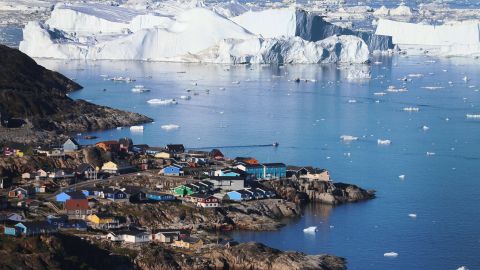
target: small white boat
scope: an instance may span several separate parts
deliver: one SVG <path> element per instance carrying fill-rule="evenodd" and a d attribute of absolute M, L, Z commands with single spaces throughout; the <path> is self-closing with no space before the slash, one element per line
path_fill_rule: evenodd
<path fill-rule="evenodd" d="M 418 112 L 420 109 L 417 107 L 406 107 L 402 109 L 404 110 L 402 111 L 413 112 Z"/>
<path fill-rule="evenodd" d="M 340 139 L 344 141 L 354 141 L 358 140 L 358 137 L 353 136 L 349 135 L 343 135 L 339 137 L 341 138 Z"/>
<path fill-rule="evenodd" d="M 391 144 L 391 140 L 385 139 L 386 140 L 380 139 L 378 139 L 377 142 L 378 145 L 389 145 Z"/>
<path fill-rule="evenodd" d="M 314 233 L 318 231 L 317 226 L 312 226 L 308 227 L 303 230 L 305 234 L 306 233 Z"/>

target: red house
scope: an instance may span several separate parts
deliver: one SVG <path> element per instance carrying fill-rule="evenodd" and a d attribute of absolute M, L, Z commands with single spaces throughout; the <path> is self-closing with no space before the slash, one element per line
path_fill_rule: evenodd
<path fill-rule="evenodd" d="M 193 194 L 189 196 L 190 201 L 196 203 L 197 206 L 199 207 L 208 208 L 212 208 L 219 207 L 220 201 L 219 199 L 211 195 L 205 194 Z"/>
<path fill-rule="evenodd" d="M 88 201 L 88 199 L 84 198 L 82 199 L 70 199 L 65 202 L 65 206 L 64 206 L 68 216 L 71 219 L 86 219 L 87 216 L 93 213 L 93 212 L 89 206 Z"/>

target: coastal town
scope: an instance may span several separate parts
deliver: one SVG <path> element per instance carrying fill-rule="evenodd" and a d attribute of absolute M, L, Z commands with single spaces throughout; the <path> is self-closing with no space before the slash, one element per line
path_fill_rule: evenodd
<path fill-rule="evenodd" d="M 18 161 L 19 166 L 12 166 L 9 176 L 2 176 L 1 182 L 2 234 L 12 237 L 26 237 L 63 231 L 95 241 L 113 242 L 118 244 L 133 245 L 151 242 L 156 242 L 182 249 L 197 250 L 208 244 L 232 245 L 236 243 L 227 236 L 214 239 L 203 231 L 228 231 L 236 229 L 276 229 L 282 224 L 260 227 L 254 222 L 248 227 L 240 221 L 236 222 L 234 215 L 229 213 L 244 208 L 248 210 L 261 204 L 265 207 L 275 205 L 278 217 L 299 215 L 300 211 L 293 197 L 288 197 L 279 184 L 286 181 L 304 183 L 302 190 L 294 190 L 309 193 L 316 191 L 330 195 L 336 189 L 327 170 L 310 167 L 288 166 L 282 163 L 263 163 L 252 157 L 227 158 L 218 148 L 208 151 L 188 150 L 181 144 L 170 144 L 163 147 L 151 147 L 147 145 L 135 145 L 130 138 L 122 138 L 117 141 L 103 141 L 90 145 L 81 145 L 73 138 L 68 138 L 63 145 L 46 149 L 42 148 L 26 149 L 7 147 L 1 149 L 1 163 Z M 158 209 L 178 208 L 187 212 L 210 214 L 222 212 L 226 219 L 195 221 L 184 217 L 152 217 L 171 221 L 146 221 L 132 213 L 139 206 L 151 206 Z M 319 183 L 326 187 L 318 191 Z M 248 211 L 240 216 L 250 215 Z M 275 220 L 268 218 L 265 223 Z"/>

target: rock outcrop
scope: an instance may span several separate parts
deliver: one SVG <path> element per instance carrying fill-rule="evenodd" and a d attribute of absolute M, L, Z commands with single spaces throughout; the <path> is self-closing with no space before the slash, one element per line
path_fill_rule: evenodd
<path fill-rule="evenodd" d="M 297 180 L 291 179 L 285 179 L 285 180 L 265 182 L 265 184 L 274 189 L 283 198 L 287 200 L 299 203 L 309 202 L 307 201 L 317 202 L 335 205 L 350 202 L 356 202 L 375 198 L 375 190 L 366 190 L 352 184 L 338 183 L 322 181 Z"/>
<path fill-rule="evenodd" d="M 69 92 L 81 89 L 80 85 L 60 74 L 46 69 L 38 64 L 32 59 L 18 50 L 0 45 L 0 116 L 1 120 L 0 131 L 0 142 L 12 139 L 19 142 L 28 142 L 27 138 L 7 136 L 19 127 L 22 135 L 26 130 L 47 131 L 62 133 L 106 129 L 143 123 L 152 121 L 152 119 L 136 113 L 127 112 L 103 106 L 99 106 L 82 100 L 74 100 L 68 97 Z M 29 139 L 35 139 L 35 134 L 30 134 Z"/>
<path fill-rule="evenodd" d="M 250 242 L 227 248 L 222 246 L 214 245 L 210 245 L 193 254 L 181 254 L 175 253 L 160 246 L 151 246 L 144 249 L 136 259 L 136 261 L 140 269 L 145 270 L 184 269 L 244 269 L 267 270 L 342 270 L 346 269 L 346 261 L 342 258 L 329 255 L 307 255 L 303 253 L 295 252 L 284 252 L 276 249 L 270 248 L 262 244 Z"/>

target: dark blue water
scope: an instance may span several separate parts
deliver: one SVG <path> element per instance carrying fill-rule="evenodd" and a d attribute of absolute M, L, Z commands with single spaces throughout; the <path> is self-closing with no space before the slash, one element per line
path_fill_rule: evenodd
<path fill-rule="evenodd" d="M 251 155 L 263 161 L 324 167 L 329 169 L 333 178 L 378 191 L 378 198 L 371 201 L 332 208 L 317 206 L 308 206 L 304 216 L 277 232 L 237 232 L 234 237 L 242 241 L 256 240 L 280 249 L 302 251 L 310 254 L 330 253 L 348 258 L 349 269 L 456 269 L 463 265 L 473 269 L 480 269 L 480 120 L 466 119 L 466 114 L 480 114 L 480 84 L 478 59 L 434 59 L 423 57 L 385 57 L 369 67 L 372 75 L 371 81 L 346 81 L 347 71 L 332 65 L 299 65 L 282 67 L 152 63 L 130 62 L 68 62 L 45 60 L 38 61 L 77 80 L 85 89 L 72 94 L 71 98 L 81 98 L 100 104 L 142 113 L 154 118 L 156 123 L 146 125 L 144 133 L 132 133 L 127 129 L 92 133 L 104 139 L 131 136 L 135 143 L 162 145 L 169 143 L 183 143 L 188 147 L 265 144 L 278 141 L 281 147 L 224 149 L 228 156 Z M 99 74 L 130 76 L 153 91 L 136 95 L 130 91 L 134 84 L 105 82 Z M 153 98 L 175 98 L 181 95 L 191 95 L 193 99 L 169 106 L 152 106 L 145 102 Z M 373 93 L 387 90 L 388 85 L 405 86 L 409 91 L 378 96 Z M 339 138 L 343 134 L 357 136 L 360 140 L 349 143 L 342 142 Z M 303 228 L 317 225 L 321 229 L 314 235 L 303 234 Z M 166 124 L 180 124 L 179 130 L 166 131 L 159 127 Z M 405 83 L 398 80 L 408 74 L 423 74 Z M 391 139 L 392 145 L 377 145 L 377 139 Z M 296 83 L 290 80 L 298 77 L 317 81 Z M 399 253 L 397 258 L 386 258 L 383 254 L 392 251 Z M 404 112 L 403 107 L 418 107 L 420 112 Z M 416 213 L 418 218 L 409 218 L 409 213 Z M 444 87 L 433 90 L 421 87 Z M 463 82 L 464 75 L 471 79 Z M 431 129 L 422 130 L 424 124 Z M 398 175 L 406 175 L 403 181 Z M 428 157 L 427 152 L 436 153 Z"/>

